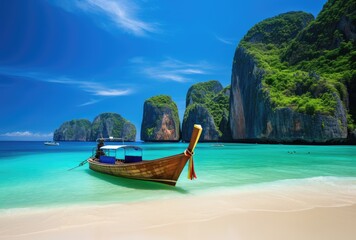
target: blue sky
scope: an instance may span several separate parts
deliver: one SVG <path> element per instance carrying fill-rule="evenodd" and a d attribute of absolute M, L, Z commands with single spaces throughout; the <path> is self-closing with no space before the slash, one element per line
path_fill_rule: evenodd
<path fill-rule="evenodd" d="M 235 49 L 239 41 L 253 25 L 266 18 L 290 11 L 306 11 L 316 16 L 320 11 L 327 0 L 252 0 L 248 1 L 228 0 L 213 1 L 191 0 L 170 1 L 166 0 L 1 0 L 0 5 L 0 107 L 1 111 L 0 126 L 0 140 L 45 140 L 52 139 L 53 131 L 66 121 L 84 118 L 91 121 L 99 114 L 105 112 L 116 112 L 136 125 L 139 134 L 142 119 L 143 103 L 147 98 L 160 94 L 170 95 L 177 104 L 180 116 L 184 114 L 186 92 L 191 85 L 198 82 L 210 80 L 218 80 L 225 86 L 230 84 L 232 61 Z"/>

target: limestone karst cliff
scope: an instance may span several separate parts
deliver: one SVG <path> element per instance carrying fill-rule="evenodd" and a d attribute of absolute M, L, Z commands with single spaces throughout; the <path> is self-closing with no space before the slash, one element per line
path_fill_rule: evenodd
<path fill-rule="evenodd" d="M 155 142 L 158 141 L 162 142 L 167 141 L 179 141 L 181 136 L 180 123 L 177 106 L 169 96 L 164 95 L 160 95 L 149 98 L 145 101 L 143 111 L 143 116 L 141 128 L 141 140 L 146 141 L 151 141 Z"/>
<path fill-rule="evenodd" d="M 89 120 L 85 119 L 77 119 L 79 120 L 74 120 L 68 121 L 64 123 L 57 129 L 54 132 L 53 140 L 56 141 L 89 141 L 90 139 L 91 127 L 91 123 Z"/>
<path fill-rule="evenodd" d="M 303 12 L 290 12 L 263 21 L 252 28 L 240 43 L 236 50 L 233 62 L 230 105 L 230 124 L 233 140 L 251 141 L 296 142 L 323 143 L 337 141 L 344 141 L 347 137 L 348 113 L 344 98 L 345 92 L 345 84 L 342 79 L 329 79 L 334 76 L 327 73 L 316 63 L 309 64 L 310 58 L 299 64 L 291 63 L 282 60 L 288 45 L 294 43 L 306 29 L 316 22 L 311 15 Z"/>
<path fill-rule="evenodd" d="M 125 141 L 135 141 L 136 137 L 136 127 L 130 122 L 124 118 L 120 114 L 114 113 L 102 113 L 95 118 L 92 124 L 91 129 L 91 136 L 90 141 L 94 141 L 98 138 L 102 137 L 107 138 L 111 136 L 117 138 L 121 138 Z"/>
<path fill-rule="evenodd" d="M 63 123 L 59 128 L 55 130 L 53 140 L 56 141 L 96 141 L 96 139 L 102 137 L 107 138 L 111 136 L 113 137 L 122 138 L 126 141 L 135 141 L 136 137 L 136 127 L 131 123 L 120 115 L 116 113 L 102 113 L 96 117 L 92 123 L 88 119 L 73 120 Z"/>
<path fill-rule="evenodd" d="M 202 125 L 203 129 L 200 141 L 231 141 L 228 115 L 229 117 L 229 107 L 230 87 L 223 88 L 220 82 L 215 80 L 204 82 L 195 84 L 189 88 L 186 98 L 186 110 L 184 116 L 182 127 L 182 141 L 189 141 L 194 124 L 198 124 Z"/>

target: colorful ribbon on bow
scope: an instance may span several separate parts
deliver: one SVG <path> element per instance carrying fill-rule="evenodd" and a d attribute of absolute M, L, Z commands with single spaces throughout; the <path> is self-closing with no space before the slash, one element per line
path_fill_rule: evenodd
<path fill-rule="evenodd" d="M 190 152 L 189 149 L 186 149 L 184 152 L 185 156 L 189 157 L 188 174 L 188 179 L 192 180 L 197 178 L 194 168 L 194 164 L 193 157 L 194 153 Z"/>

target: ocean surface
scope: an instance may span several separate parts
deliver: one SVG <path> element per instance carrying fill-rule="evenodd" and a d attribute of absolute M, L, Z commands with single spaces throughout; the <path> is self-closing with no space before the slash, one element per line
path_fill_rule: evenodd
<path fill-rule="evenodd" d="M 346 193 L 356 191 L 356 146 L 319 146 L 285 145 L 243 144 L 229 144 L 225 143 L 221 146 L 216 146 L 212 143 L 199 143 L 196 149 L 194 159 L 197 179 L 192 181 L 187 179 L 187 168 L 186 166 L 175 188 L 161 184 L 114 177 L 90 171 L 88 164 L 69 171 L 90 156 L 95 143 L 71 142 L 61 142 L 59 146 L 46 146 L 41 142 L 12 142 L 0 141 L 0 209 L 69 206 L 73 205 L 123 203 L 159 199 L 167 199 L 206 194 L 216 194 L 243 189 L 262 187 L 266 184 L 278 186 L 291 183 L 296 184 L 321 184 L 325 186 L 333 186 Z M 184 143 L 138 143 L 144 150 L 144 159 L 153 159 L 183 152 L 188 145 Z"/>

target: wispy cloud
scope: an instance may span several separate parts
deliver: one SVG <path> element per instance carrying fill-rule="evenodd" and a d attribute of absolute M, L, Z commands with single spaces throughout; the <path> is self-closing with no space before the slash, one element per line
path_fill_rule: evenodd
<path fill-rule="evenodd" d="M 64 1 L 62 0 L 55 3 L 60 6 L 66 10 L 73 11 L 79 10 L 85 13 L 90 14 L 90 16 L 100 23 L 101 26 L 105 26 L 112 25 L 117 28 L 121 30 L 137 36 L 144 36 L 150 33 L 158 32 L 157 24 L 140 19 L 138 16 L 141 9 L 133 0 L 72 0 Z"/>
<path fill-rule="evenodd" d="M 213 67 L 209 64 L 205 62 L 191 63 L 184 62 L 173 58 L 168 58 L 164 60 L 156 62 L 145 61 L 142 57 L 136 57 L 131 60 L 131 63 L 135 65 L 135 69 L 139 68 L 141 72 L 147 76 L 152 79 L 164 81 L 171 81 L 184 83 L 185 82 L 191 81 L 194 76 L 199 75 L 204 75 L 209 74 Z"/>
<path fill-rule="evenodd" d="M 53 133 L 34 133 L 30 131 L 17 131 L 13 132 L 9 132 L 0 134 L 0 136 L 5 137 L 23 137 L 40 138 L 49 138 L 53 137 Z"/>
<path fill-rule="evenodd" d="M 74 80 L 69 78 L 59 78 L 55 79 L 51 79 L 45 80 L 48 82 L 62 84 L 72 85 L 76 86 L 82 90 L 91 93 L 92 95 L 101 96 L 120 96 L 129 95 L 134 92 L 133 91 L 132 89 L 128 88 L 115 88 L 103 85 L 97 82 L 83 81 Z"/>
<path fill-rule="evenodd" d="M 37 71 L 25 71 L 20 69 L 6 68 L 0 68 L 0 72 L 7 75 L 19 77 L 28 78 L 39 81 L 67 85 L 78 89 L 86 92 L 93 96 L 98 97 L 111 97 L 124 96 L 129 95 L 134 93 L 133 87 L 120 87 L 115 83 L 102 80 L 102 79 L 94 81 L 87 81 L 77 80 L 69 77 L 57 76 L 50 75 L 46 73 Z M 85 106 L 97 103 L 102 99 L 97 99 L 95 100 L 91 100 L 87 102 L 78 106 Z"/>
<path fill-rule="evenodd" d="M 235 43 L 236 42 L 231 39 L 228 39 L 220 37 L 216 35 L 215 34 L 215 38 L 222 43 L 228 45 L 234 45 Z"/>
<path fill-rule="evenodd" d="M 78 105 L 78 107 L 81 107 L 95 104 L 101 101 L 100 99 L 93 99 L 89 101 L 82 104 Z"/>
<path fill-rule="evenodd" d="M 102 96 L 122 96 L 131 94 L 132 90 L 128 89 L 124 90 L 117 90 L 107 89 L 105 90 L 99 90 L 95 92 L 95 95 Z"/>

